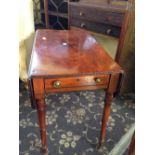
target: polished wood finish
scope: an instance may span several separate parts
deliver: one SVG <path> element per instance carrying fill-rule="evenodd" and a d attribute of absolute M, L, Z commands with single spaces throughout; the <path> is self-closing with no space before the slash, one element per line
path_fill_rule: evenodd
<path fill-rule="evenodd" d="M 94 73 L 107 72 L 107 73 L 112 72 L 116 72 L 121 70 L 121 67 L 116 63 L 113 60 L 106 52 L 96 41 L 88 32 L 80 29 L 78 30 L 71 30 L 67 31 L 63 30 L 37 30 L 34 43 L 32 54 L 32 58 L 30 68 L 30 72 L 31 76 L 58 76 L 84 74 L 90 74 Z"/>
<path fill-rule="evenodd" d="M 106 132 L 107 122 L 108 124 L 108 119 L 110 114 L 111 104 L 113 96 L 113 94 L 108 92 L 106 94 L 105 101 L 105 105 L 103 113 L 102 122 L 101 132 L 99 142 L 99 146 L 101 146 L 101 143 L 102 145 L 104 139 L 105 139 Z"/>
<path fill-rule="evenodd" d="M 100 139 L 99 144 L 101 144 L 105 136 L 106 132 L 106 128 L 110 111 L 111 102 L 114 94 L 118 91 L 121 85 L 124 72 L 118 64 L 113 61 L 113 60 L 106 52 L 87 31 L 77 29 L 75 30 L 62 31 L 52 30 L 38 30 L 35 37 L 31 60 L 29 68 L 29 77 L 30 91 L 31 97 L 32 105 L 36 105 L 38 112 L 39 122 L 41 130 L 41 138 L 43 147 L 45 151 L 47 150 L 45 125 L 45 104 L 44 100 L 46 95 L 51 92 L 57 92 L 76 91 L 85 90 L 106 89 L 106 95 L 104 112 L 102 122 L 102 126 Z"/>
<path fill-rule="evenodd" d="M 45 100 L 44 99 L 40 99 L 38 100 L 37 101 L 37 107 L 39 120 L 40 132 L 41 137 L 42 149 L 43 152 L 47 152 L 48 150 L 46 138 L 46 124 L 45 120 L 46 122 L 45 111 Z"/>
<path fill-rule="evenodd" d="M 56 88 L 55 89 L 54 83 L 58 81 L 60 82 L 60 86 L 57 89 L 66 88 L 70 88 L 70 87 L 72 88 L 84 86 L 98 86 L 102 85 L 105 89 L 106 88 L 109 82 L 109 75 L 97 75 L 99 76 L 94 77 L 96 76 L 83 76 L 75 78 L 75 77 L 58 78 L 53 78 L 45 79 L 45 90 L 48 91 L 46 90 L 51 90 L 51 92 L 54 88 L 55 90 Z M 97 82 L 97 81 L 99 78 L 100 82 Z"/>
<path fill-rule="evenodd" d="M 110 113 L 111 106 L 114 93 L 118 90 L 119 90 L 120 83 L 118 82 L 120 82 L 119 77 L 120 79 L 120 75 L 118 74 L 111 74 L 110 80 L 106 93 L 105 102 L 105 106 L 103 111 L 102 124 L 100 137 L 99 142 L 99 146 L 101 146 L 101 143 L 102 145 L 104 139 L 105 139 L 106 132 L 106 128 L 108 123 L 108 120 Z"/>

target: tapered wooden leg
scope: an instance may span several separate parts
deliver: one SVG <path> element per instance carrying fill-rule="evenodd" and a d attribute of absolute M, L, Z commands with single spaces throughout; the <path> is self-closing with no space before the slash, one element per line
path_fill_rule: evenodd
<path fill-rule="evenodd" d="M 48 151 L 47 147 L 46 136 L 46 124 L 45 109 L 45 100 L 43 99 L 39 99 L 41 100 L 37 100 L 37 105 L 38 115 L 39 121 L 40 131 L 42 146 L 42 151 L 46 153 Z"/>
<path fill-rule="evenodd" d="M 111 104 L 113 98 L 113 94 L 112 93 L 108 93 L 108 91 L 106 94 L 105 103 L 103 115 L 102 120 L 102 125 L 100 137 L 99 142 L 99 147 L 100 147 L 105 137 L 107 125 L 108 123 L 108 119 L 110 114 Z"/>
<path fill-rule="evenodd" d="M 129 155 L 135 155 L 135 133 L 134 133 L 132 138 L 131 141 L 129 149 Z"/>

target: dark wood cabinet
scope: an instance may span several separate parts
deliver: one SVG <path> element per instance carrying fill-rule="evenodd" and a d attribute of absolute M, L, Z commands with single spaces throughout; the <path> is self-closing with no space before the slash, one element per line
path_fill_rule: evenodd
<path fill-rule="evenodd" d="M 103 24 L 101 23 L 97 23 L 89 21 L 78 19 L 72 18 L 70 21 L 70 25 L 73 26 L 85 29 L 90 31 L 94 31 L 95 32 L 109 35 L 117 37 L 120 35 L 120 29 L 122 28 L 110 25 Z"/>
<path fill-rule="evenodd" d="M 70 10 L 68 11 L 69 17 L 69 25 L 72 26 L 79 27 L 88 30 L 113 36 L 118 37 L 119 37 L 122 25 L 126 11 L 129 9 L 129 5 L 128 1 L 107 1 L 99 0 L 95 1 L 91 0 L 81 0 L 77 2 L 69 1 L 68 5 L 69 5 L 68 9 Z"/>
<path fill-rule="evenodd" d="M 74 18 L 76 18 L 84 20 L 92 21 L 92 22 L 108 24 L 115 26 L 120 26 L 122 25 L 123 17 L 124 19 L 124 14 L 122 13 L 113 12 L 105 11 L 105 10 L 101 8 L 103 7 L 99 8 L 95 8 L 94 6 L 88 7 L 87 5 L 83 5 L 79 4 L 75 5 L 74 3 L 69 3 L 69 14 L 71 19 Z"/>

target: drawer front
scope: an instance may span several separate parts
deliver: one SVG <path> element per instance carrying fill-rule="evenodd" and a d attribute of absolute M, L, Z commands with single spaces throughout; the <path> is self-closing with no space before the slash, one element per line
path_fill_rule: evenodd
<path fill-rule="evenodd" d="M 100 23 L 91 22 L 83 20 L 75 19 L 77 18 L 74 18 L 70 19 L 70 25 L 73 26 L 85 29 L 89 31 L 92 31 L 105 34 L 110 35 L 115 37 L 119 37 L 121 30 L 121 28 L 119 27 L 108 25 Z"/>
<path fill-rule="evenodd" d="M 102 86 L 103 88 L 107 88 L 109 81 L 109 75 L 98 75 L 96 76 L 90 76 L 74 77 L 57 78 L 53 78 L 45 79 L 45 88 L 46 92 L 50 91 L 51 90 L 57 89 L 72 88 L 80 87 L 95 86 Z"/>
<path fill-rule="evenodd" d="M 124 18 L 124 14 L 122 13 L 117 13 L 105 11 L 103 10 L 90 7 L 81 6 L 77 5 L 73 6 L 75 5 L 69 5 L 69 14 L 70 18 L 77 18 L 90 21 L 102 23 L 108 24 L 121 27 L 122 25 L 123 20 Z"/>

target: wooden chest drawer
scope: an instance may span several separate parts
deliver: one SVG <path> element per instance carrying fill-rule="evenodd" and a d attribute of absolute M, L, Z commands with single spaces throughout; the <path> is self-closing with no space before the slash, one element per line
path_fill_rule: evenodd
<path fill-rule="evenodd" d="M 90 21 L 95 22 L 103 23 L 121 27 L 122 25 L 123 20 L 124 16 L 124 15 L 125 14 L 116 12 L 104 11 L 104 10 L 91 7 L 82 6 L 78 5 L 71 5 L 70 3 L 69 8 L 69 14 L 70 18 L 77 18 Z"/>
<path fill-rule="evenodd" d="M 56 89 L 73 88 L 78 87 L 97 86 L 102 86 L 103 88 L 107 88 L 109 81 L 109 75 L 97 75 L 95 76 L 89 76 L 73 77 L 57 78 L 53 78 L 45 79 L 45 88 L 46 92 L 50 92 L 48 91 Z"/>
<path fill-rule="evenodd" d="M 71 26 L 73 26 L 85 29 L 90 31 L 94 31 L 96 32 L 105 34 L 110 35 L 115 37 L 119 37 L 121 29 L 120 27 L 113 26 L 100 23 L 98 23 L 87 21 L 74 18 L 71 18 L 70 21 Z"/>

